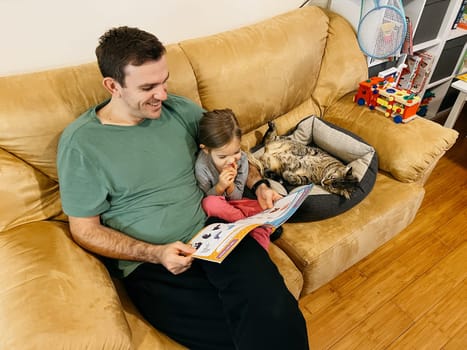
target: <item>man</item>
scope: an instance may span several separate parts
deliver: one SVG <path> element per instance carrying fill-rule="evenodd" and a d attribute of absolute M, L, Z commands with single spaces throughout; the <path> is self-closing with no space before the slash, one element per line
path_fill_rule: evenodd
<path fill-rule="evenodd" d="M 191 255 L 196 249 L 185 243 L 205 225 L 206 217 L 200 205 L 203 195 L 196 183 L 193 168 L 196 157 L 198 122 L 204 110 L 187 99 L 167 93 L 168 72 L 164 47 L 156 37 L 137 28 L 119 27 L 110 30 L 101 37 L 96 54 L 104 85 L 111 95 L 111 99 L 89 110 L 67 127 L 60 139 L 58 153 L 58 168 L 63 208 L 68 217 L 72 236 L 82 247 L 106 258 L 115 265 L 111 270 L 119 272 L 130 297 L 145 318 L 157 328 L 191 349 L 308 349 L 305 324 L 296 301 L 288 291 L 278 271 L 265 251 L 250 237 L 245 238 L 221 265 L 195 259 Z M 246 185 L 254 188 L 262 207 L 270 207 L 279 195 L 260 182 L 259 174 L 253 167 Z"/>

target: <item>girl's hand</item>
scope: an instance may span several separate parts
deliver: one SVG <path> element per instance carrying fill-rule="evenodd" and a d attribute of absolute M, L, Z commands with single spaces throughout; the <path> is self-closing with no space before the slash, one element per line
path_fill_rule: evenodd
<path fill-rule="evenodd" d="M 234 181 L 237 175 L 237 167 L 235 166 L 231 166 L 224 168 L 220 174 L 219 175 L 219 181 L 216 187 L 216 191 L 219 193 L 223 193 L 227 191 L 230 187 L 234 185 Z"/>

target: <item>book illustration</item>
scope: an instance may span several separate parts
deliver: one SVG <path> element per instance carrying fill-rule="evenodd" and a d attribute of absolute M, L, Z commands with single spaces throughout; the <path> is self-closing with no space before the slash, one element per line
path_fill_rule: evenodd
<path fill-rule="evenodd" d="M 426 84 L 432 69 L 434 59 L 432 55 L 427 51 L 421 51 L 415 53 L 412 55 L 408 55 L 406 60 L 407 64 L 405 66 L 402 70 L 396 82 L 396 86 L 401 89 L 409 91 L 411 93 L 418 94 L 422 92 Z"/>
<path fill-rule="evenodd" d="M 198 250 L 193 254 L 193 257 L 214 262 L 221 263 L 225 258 L 238 244 L 248 233 L 256 227 L 265 225 L 277 228 L 289 219 L 308 196 L 313 186 L 314 185 L 310 184 L 297 188 L 289 194 L 276 201 L 273 207 L 255 215 L 242 219 L 232 223 L 216 223 L 206 226 L 193 237 L 188 244 L 190 244 Z"/>
<path fill-rule="evenodd" d="M 400 89 L 411 91 L 412 86 L 415 78 L 418 73 L 420 63 L 423 59 L 417 55 L 407 55 L 407 67 L 403 68 L 398 80 L 395 86 Z"/>
<path fill-rule="evenodd" d="M 410 91 L 416 94 L 420 93 L 423 89 L 427 82 L 428 76 L 430 75 L 432 68 L 434 58 L 429 52 L 424 51 L 416 53 L 421 59 L 417 73 L 414 78 Z"/>

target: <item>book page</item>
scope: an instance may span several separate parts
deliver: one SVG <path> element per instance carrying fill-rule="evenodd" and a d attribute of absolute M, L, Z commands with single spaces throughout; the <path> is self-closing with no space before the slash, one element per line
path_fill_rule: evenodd
<path fill-rule="evenodd" d="M 256 227 L 266 225 L 276 228 L 288 220 L 303 202 L 307 197 L 313 185 L 309 184 L 298 188 L 288 195 L 278 200 L 274 203 L 274 207 L 252 216 L 237 221 L 232 223 L 216 223 L 205 227 L 192 238 L 189 243 L 198 250 L 192 255 L 197 258 L 220 263 L 238 244 L 250 231 Z"/>

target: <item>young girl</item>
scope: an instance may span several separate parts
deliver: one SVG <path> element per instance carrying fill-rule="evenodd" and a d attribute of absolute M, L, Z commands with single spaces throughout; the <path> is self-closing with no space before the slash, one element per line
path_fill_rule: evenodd
<path fill-rule="evenodd" d="M 199 134 L 200 150 L 195 166 L 195 172 L 199 187 L 207 194 L 202 203 L 203 208 L 208 216 L 215 217 L 231 222 L 259 213 L 262 209 L 257 200 L 242 198 L 248 175 L 248 162 L 247 155 L 242 151 L 240 146 L 242 133 L 234 113 L 229 109 L 223 109 L 204 113 L 199 125 Z M 250 235 L 257 240 L 261 246 L 268 250 L 272 228 L 260 226 L 251 231 Z"/>

